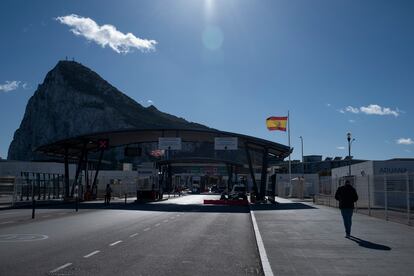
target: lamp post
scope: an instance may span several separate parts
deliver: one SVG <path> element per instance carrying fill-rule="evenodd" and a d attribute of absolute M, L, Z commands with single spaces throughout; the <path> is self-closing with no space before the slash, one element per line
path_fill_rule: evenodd
<path fill-rule="evenodd" d="M 302 174 L 304 174 L 304 163 L 303 148 L 303 138 L 302 136 L 298 137 L 301 139 L 301 147 L 302 161 Z"/>
<path fill-rule="evenodd" d="M 351 176 L 351 145 L 353 141 L 355 141 L 354 137 L 353 139 L 350 132 L 347 133 L 348 148 L 348 152 L 349 166 L 348 176 Z"/>

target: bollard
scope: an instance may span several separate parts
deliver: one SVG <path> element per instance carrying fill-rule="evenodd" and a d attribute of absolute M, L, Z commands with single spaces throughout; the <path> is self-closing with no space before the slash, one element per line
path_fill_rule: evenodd
<path fill-rule="evenodd" d="M 79 189 L 78 185 L 76 185 L 74 190 L 75 202 L 75 209 L 77 213 L 78 211 L 78 201 L 79 193 Z"/>
<path fill-rule="evenodd" d="M 32 204 L 32 219 L 36 218 L 35 217 L 35 207 L 36 201 L 33 197 Z"/>

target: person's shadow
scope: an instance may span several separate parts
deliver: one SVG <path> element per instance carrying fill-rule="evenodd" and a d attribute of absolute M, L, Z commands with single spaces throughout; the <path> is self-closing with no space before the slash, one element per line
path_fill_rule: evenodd
<path fill-rule="evenodd" d="M 373 243 L 359 238 L 352 236 L 350 236 L 347 238 L 355 242 L 360 246 L 371 249 L 378 250 L 390 251 L 391 249 L 392 248 L 381 244 Z"/>

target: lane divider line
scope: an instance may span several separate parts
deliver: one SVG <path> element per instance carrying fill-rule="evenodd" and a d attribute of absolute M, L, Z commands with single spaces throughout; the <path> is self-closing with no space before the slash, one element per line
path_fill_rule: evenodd
<path fill-rule="evenodd" d="M 94 251 L 82 257 L 87 258 L 88 258 L 99 253 L 101 251 L 97 250 L 95 251 Z"/>
<path fill-rule="evenodd" d="M 124 241 L 120 240 L 115 242 L 114 242 L 109 245 L 109 246 L 113 246 L 123 242 Z"/>
<path fill-rule="evenodd" d="M 67 263 L 49 272 L 52 274 L 58 272 L 58 271 L 63 269 L 72 265 L 72 263 Z"/>
<path fill-rule="evenodd" d="M 131 235 L 128 237 L 132 237 L 130 238 L 137 236 L 138 234 L 139 233 L 135 233 Z"/>
<path fill-rule="evenodd" d="M 1 222 L 0 225 L 13 223 L 16 221 L 4 221 L 6 222 Z"/>
<path fill-rule="evenodd" d="M 151 228 L 146 228 L 142 231 L 147 231 L 151 230 Z"/>
<path fill-rule="evenodd" d="M 162 222 L 166 223 L 168 222 L 168 219 L 167 219 Z"/>
<path fill-rule="evenodd" d="M 154 225 L 156 226 L 154 227 L 159 227 L 160 225 L 160 223 L 158 223 Z"/>
<path fill-rule="evenodd" d="M 269 262 L 265 248 L 263 242 L 257 223 L 255 215 L 253 210 L 250 210 L 250 212 L 253 224 L 255 236 L 256 236 L 256 240 L 259 251 L 259 255 L 264 273 L 265 276 L 272 276 L 274 275 Z"/>

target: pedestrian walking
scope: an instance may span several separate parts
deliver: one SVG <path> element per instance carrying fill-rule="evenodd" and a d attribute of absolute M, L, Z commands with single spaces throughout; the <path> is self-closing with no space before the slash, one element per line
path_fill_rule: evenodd
<path fill-rule="evenodd" d="M 110 184 L 107 184 L 105 191 L 105 205 L 109 205 L 110 203 L 112 190 L 110 186 Z"/>
<path fill-rule="evenodd" d="M 349 180 L 345 180 L 345 185 L 338 187 L 338 188 L 335 195 L 335 199 L 339 201 L 339 207 L 341 211 L 342 216 L 346 234 L 346 238 L 349 238 L 351 234 L 352 218 L 354 207 L 354 203 L 358 200 L 358 196 L 356 191 L 352 185 L 351 185 Z"/>

